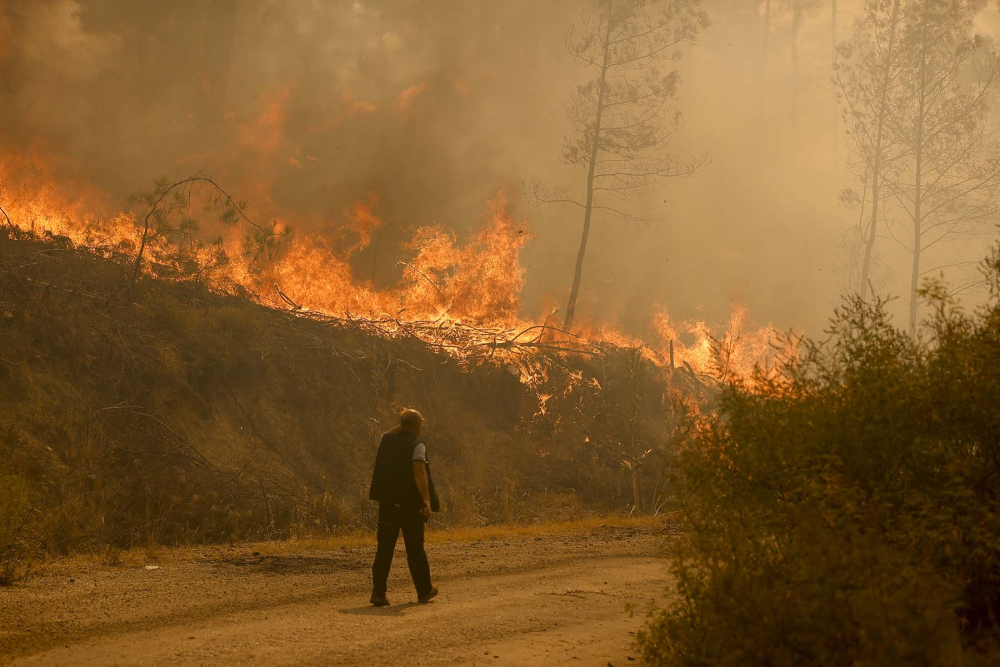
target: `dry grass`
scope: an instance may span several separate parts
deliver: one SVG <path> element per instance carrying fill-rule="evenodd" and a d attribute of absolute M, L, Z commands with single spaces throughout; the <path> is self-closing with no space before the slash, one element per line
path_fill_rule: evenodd
<path fill-rule="evenodd" d="M 451 527 L 439 529 L 430 528 L 426 534 L 426 542 L 433 544 L 456 542 L 466 543 L 487 540 L 509 540 L 543 535 L 589 533 L 605 527 L 626 528 L 651 528 L 663 525 L 663 517 L 592 517 L 566 522 L 542 522 L 530 524 L 501 525 L 484 527 Z M 325 551 L 346 548 L 375 546 L 375 537 L 374 533 L 354 533 L 346 535 L 261 543 L 253 546 L 252 551 L 269 554 L 284 554 L 308 551 Z"/>
<path fill-rule="evenodd" d="M 543 522 L 531 524 L 520 524 L 497 526 L 462 528 L 451 528 L 438 531 L 433 530 L 428 533 L 427 540 L 432 543 L 451 542 L 470 542 L 488 539 L 508 539 L 551 534 L 564 534 L 589 533 L 605 527 L 620 528 L 653 528 L 663 525 L 663 517 L 593 517 L 563 522 Z"/>
<path fill-rule="evenodd" d="M 376 542 L 374 533 L 357 531 L 341 535 L 323 536 L 264 542 L 252 542 L 213 546 L 183 546 L 157 549 L 154 556 L 144 547 L 127 550 L 115 550 L 112 556 L 105 550 L 62 558 L 50 563 L 49 571 L 67 572 L 95 566 L 108 569 L 119 569 L 207 560 L 229 562 L 234 562 L 257 555 L 283 555 L 309 552 L 374 547 Z M 428 529 L 426 538 L 428 543 L 439 544 L 454 542 L 466 543 L 487 540 L 517 540 L 543 535 L 568 534 L 588 534 L 608 527 L 615 528 L 651 529 L 664 525 L 664 517 L 589 517 L 565 522 L 548 522 L 480 527 Z"/>

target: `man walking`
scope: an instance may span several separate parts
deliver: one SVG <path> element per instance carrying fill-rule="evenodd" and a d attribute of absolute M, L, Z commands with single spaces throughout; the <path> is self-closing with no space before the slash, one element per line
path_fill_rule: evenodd
<path fill-rule="evenodd" d="M 386 596 L 387 582 L 395 547 L 400 531 L 403 535 L 409 569 L 420 603 L 427 603 L 438 594 L 438 590 L 432 586 L 428 561 L 424 548 L 424 524 L 431 514 L 431 494 L 427 467 L 426 444 L 419 438 L 423 417 L 417 410 L 407 409 L 401 413 L 400 424 L 383 435 L 377 452 L 369 499 L 379 501 L 379 514 L 377 536 L 377 550 L 372 568 L 373 584 L 371 603 L 376 606 L 388 606 L 389 602 Z"/>

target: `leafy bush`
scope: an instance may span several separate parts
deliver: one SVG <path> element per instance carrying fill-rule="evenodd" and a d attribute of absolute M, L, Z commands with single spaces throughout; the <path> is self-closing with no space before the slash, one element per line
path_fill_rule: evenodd
<path fill-rule="evenodd" d="M 686 540 L 674 559 L 680 594 L 676 605 L 655 615 L 639 639 L 647 662 L 660 665 L 772 665 L 995 664 L 1000 653 L 1000 305 L 1000 251 L 987 264 L 993 290 L 992 304 L 970 316 L 960 311 L 938 284 L 923 293 L 935 305 L 926 340 L 914 341 L 889 323 L 881 303 L 849 302 L 835 313 L 826 342 L 805 342 L 803 357 L 789 364 L 785 379 L 767 382 L 760 391 L 734 387 L 723 397 L 722 417 L 702 429 L 680 457 L 677 490 L 682 501 Z"/>

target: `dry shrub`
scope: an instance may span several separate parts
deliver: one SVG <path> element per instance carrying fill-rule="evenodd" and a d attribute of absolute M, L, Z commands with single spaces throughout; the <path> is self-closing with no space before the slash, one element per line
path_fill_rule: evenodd
<path fill-rule="evenodd" d="M 111 544 L 102 544 L 97 547 L 94 552 L 94 557 L 97 562 L 106 567 L 117 567 L 123 564 L 123 551 L 119 548 Z"/>
<path fill-rule="evenodd" d="M 441 496 L 442 510 L 449 523 L 456 525 L 480 525 L 484 522 L 480 512 L 479 503 L 475 493 L 465 485 L 455 484 L 449 484 L 446 491 L 438 491 Z"/>
<path fill-rule="evenodd" d="M 509 474 L 504 474 L 501 479 L 500 484 L 499 491 L 502 509 L 503 522 L 507 525 L 513 525 L 517 517 L 521 504 L 519 501 L 519 483 L 517 478 Z"/>
<path fill-rule="evenodd" d="M 31 571 L 37 555 L 38 545 L 31 532 L 32 509 L 27 486 L 22 480 L 12 475 L 0 472 L 0 585 L 9 585 L 27 576 Z"/>

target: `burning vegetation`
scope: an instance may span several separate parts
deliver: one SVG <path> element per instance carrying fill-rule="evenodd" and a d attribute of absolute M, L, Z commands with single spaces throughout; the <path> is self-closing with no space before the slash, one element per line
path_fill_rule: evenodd
<path fill-rule="evenodd" d="M 0 234 L 1 391 L 7 407 L 0 426 L 15 478 L 36 501 L 30 535 L 51 552 L 311 534 L 370 526 L 374 518 L 365 494 L 380 427 L 393 421 L 400 405 L 421 404 L 433 432 L 435 470 L 441 477 L 444 523 L 477 524 L 571 515 L 590 509 L 660 512 L 669 497 L 664 468 L 674 445 L 710 405 L 718 389 L 689 370 L 660 367 L 641 347 L 620 347 L 573 337 L 545 342 L 543 326 L 472 325 L 457 319 L 426 320 L 327 314 L 294 306 L 268 307 L 195 278 L 141 279 L 130 294 L 125 287 L 134 267 L 133 255 L 107 255 L 24 235 Z M 455 281 L 456 304 L 479 283 Z"/>
<path fill-rule="evenodd" d="M 664 312 L 657 316 L 658 340 L 650 345 L 600 323 L 564 330 L 551 314 L 536 322 L 522 316 L 520 253 L 532 237 L 526 221 L 513 218 L 504 192 L 488 201 L 481 230 L 464 239 L 440 225 L 418 227 L 396 251 L 401 275 L 396 285 L 382 288 L 359 276 L 353 256 L 369 247 L 380 233 L 379 196 L 369 195 L 341 213 L 337 236 L 298 233 L 291 219 L 253 220 L 249 207 L 207 175 L 196 175 L 132 197 L 130 210 L 101 214 L 108 199 L 88 190 L 75 198 L 60 197 L 58 184 L 5 188 L 2 275 L 4 394 L 14 408 L 2 424 L 15 469 L 26 470 L 32 491 L 61 488 L 40 504 L 55 522 L 32 528 L 34 539 L 52 551 L 300 534 L 364 526 L 373 520 L 363 493 L 378 426 L 389 422 L 400 404 L 421 404 L 432 418 L 440 474 L 445 476 L 446 522 L 475 523 L 532 518 L 578 506 L 659 513 L 670 499 L 664 471 L 674 445 L 709 409 L 721 383 L 752 379 L 752 365 L 776 354 L 755 340 L 773 332 L 744 332 L 742 311 L 716 340 L 705 324 L 672 323 Z M 508 451 L 503 457 L 480 457 L 469 436 Z M 4 178 L 8 184 L 27 173 L 23 164 Z M 206 241 L 212 225 L 221 233 Z"/>
<path fill-rule="evenodd" d="M 381 225 L 376 194 L 355 203 L 340 214 L 337 234 L 331 237 L 295 232 L 296 220 L 273 218 L 262 224 L 252 220 L 248 203 L 239 201 L 208 176 L 198 175 L 173 183 L 161 180 L 153 191 L 134 196 L 131 209 L 105 214 L 108 198 L 92 192 L 73 198 L 61 197 L 59 184 L 46 181 L 45 169 L 8 163 L 0 182 L 21 184 L 4 190 L 9 199 L 1 202 L 10 235 L 16 239 L 38 239 L 135 266 L 127 287 L 132 290 L 140 277 L 199 282 L 220 293 L 244 295 L 257 303 L 319 320 L 346 320 L 389 336 L 415 336 L 437 350 L 460 357 L 486 355 L 517 364 L 533 349 L 547 348 L 590 355 L 603 344 L 641 348 L 658 365 L 683 368 L 708 381 L 753 381 L 755 368 L 767 374 L 777 356 L 795 351 L 793 342 L 771 327 L 752 329 L 744 307 L 735 307 L 728 322 L 714 329 L 704 322 L 672 321 L 663 307 L 652 320 L 655 339 L 645 342 L 606 323 L 584 321 L 572 331 L 560 327 L 555 308 L 542 320 L 532 321 L 523 317 L 521 299 L 524 271 L 518 257 L 532 235 L 527 221 L 513 219 L 505 191 L 487 202 L 482 229 L 464 240 L 440 225 L 418 227 L 400 248 L 380 250 L 394 253 L 402 274 L 396 286 L 376 287 L 371 280 L 359 277 L 351 258 L 370 246 Z M 207 242 L 202 229 L 216 225 L 222 232 Z M 41 184 L 24 181 L 29 172 L 41 180 Z"/>
<path fill-rule="evenodd" d="M 739 382 L 752 385 L 771 376 L 776 358 L 795 352 L 794 340 L 766 327 L 753 330 L 740 307 L 716 330 L 702 322 L 673 321 L 660 307 L 644 340 L 594 316 L 578 316 L 570 329 L 554 307 L 533 318 L 522 297 L 526 271 L 520 257 L 533 236 L 528 220 L 514 214 L 506 189 L 486 201 L 478 229 L 460 233 L 442 224 L 414 225 L 396 244 L 383 243 L 382 192 L 360 191 L 350 204 L 327 216 L 320 233 L 313 215 L 281 209 L 271 162 L 287 149 L 289 94 L 281 91 L 260 98 L 254 118 L 233 122 L 233 142 L 222 155 L 260 164 L 252 179 L 224 167 L 225 180 L 204 173 L 158 182 L 119 208 L 111 195 L 85 180 L 65 178 L 66 160 L 39 146 L 0 158 L 0 206 L 4 215 L 2 276 L 4 392 L 19 407 L 2 423 L 18 469 L 29 470 L 30 490 L 61 487 L 43 503 L 55 522 L 32 531 L 47 551 L 300 534 L 365 526 L 373 520 L 363 493 L 373 435 L 403 403 L 424 405 L 429 415 L 451 415 L 433 425 L 446 496 L 446 523 L 529 519 L 577 506 L 659 514 L 670 498 L 665 465 L 679 439 L 707 413 L 722 384 Z M 388 113 L 411 114 L 426 87 L 414 84 L 403 91 Z M 484 461 L 467 440 L 470 434 L 509 451 Z M 379 107 L 346 95 L 344 117 L 376 113 Z M 377 260 L 395 267 L 394 280 L 376 280 Z M 52 380 L 34 385 L 39 372 Z M 64 369 L 60 358 L 79 361 Z"/>
<path fill-rule="evenodd" d="M 513 216 L 504 191 L 488 201 L 481 229 L 463 238 L 441 225 L 419 226 L 394 252 L 400 279 L 392 286 L 376 286 L 352 260 L 380 238 L 379 196 L 371 193 L 340 213 L 336 236 L 299 232 L 293 218 L 253 219 L 252 208 L 206 174 L 158 184 L 131 199 L 129 209 L 107 212 L 108 197 L 86 189 L 72 199 L 33 161 L 6 166 L 3 208 L 6 226 L 0 233 L 3 394 L 13 408 L 0 423 L 18 475 L 7 482 L 22 484 L 52 520 L 31 526 L 31 537 L 48 552 L 173 544 L 181 541 L 279 537 L 370 526 L 374 516 L 363 494 L 378 427 L 391 421 L 399 405 L 420 404 L 431 419 L 448 523 L 486 523 L 573 515 L 583 508 L 659 514 L 671 499 L 666 472 L 677 445 L 704 417 L 724 383 L 755 384 L 771 376 L 780 338 L 771 328 L 750 331 L 740 308 L 717 337 L 704 323 L 672 322 L 663 310 L 656 317 L 657 338 L 647 343 L 605 324 L 578 321 L 573 330 L 562 328 L 554 310 L 537 321 L 523 316 L 521 253 L 532 237 L 527 221 Z M 476 442 L 503 449 L 504 456 L 481 457 Z"/>
<path fill-rule="evenodd" d="M 990 140 L 1000 61 L 991 33 L 1000 23 L 983 1 L 858 0 L 851 32 L 841 33 L 845 3 L 591 0 L 568 37 L 569 61 L 530 77 L 552 55 L 551 21 L 566 19 L 565 2 L 453 3 L 454 16 L 439 21 L 417 3 L 303 3 L 142 3 L 54 0 L 0 9 L 0 67 L 11 73 L 0 144 L 0 581 L 8 584 L 51 555 L 91 550 L 112 564 L 122 548 L 294 537 L 373 528 L 375 514 L 366 494 L 378 434 L 408 405 L 425 413 L 443 509 L 436 522 L 463 525 L 569 518 L 585 512 L 670 515 L 685 532 L 673 561 L 683 603 L 653 615 L 640 641 L 651 664 L 994 664 L 1000 642 L 999 398 L 1000 250 L 979 262 L 1000 213 L 1000 147 Z M 843 298 L 821 342 L 751 320 L 762 298 L 789 320 L 832 303 L 827 235 L 802 224 L 841 217 L 848 208 Z M 892 324 L 891 265 L 907 268 L 906 332 Z M 691 67 L 700 86 L 683 88 L 679 63 L 703 36 L 713 51 Z M 722 319 L 696 315 L 708 284 L 732 304 Z M 692 142 L 676 103 L 700 95 L 701 129 Z M 663 215 L 675 217 L 646 242 L 618 240 L 617 223 L 646 233 Z M 968 314 L 955 296 L 978 289 L 979 307 Z M 820 27 L 830 49 L 799 49 Z M 683 180 L 688 189 L 660 203 L 661 187 Z M 513 115 L 513 105 L 532 96 L 544 101 Z M 719 168 L 699 152 L 714 141 Z M 711 34 L 712 11 L 729 19 Z M 567 134 L 561 153 L 546 141 Z M 125 199 L 164 172 L 172 175 Z"/>

